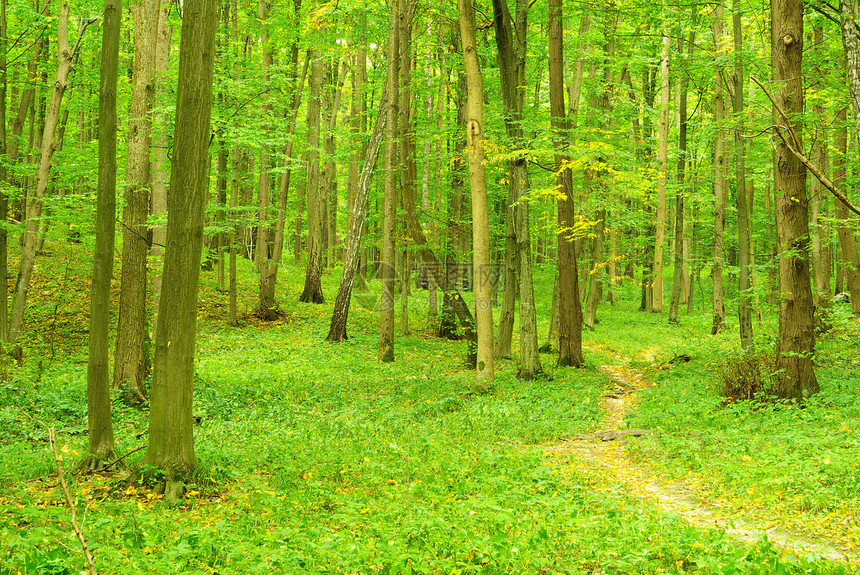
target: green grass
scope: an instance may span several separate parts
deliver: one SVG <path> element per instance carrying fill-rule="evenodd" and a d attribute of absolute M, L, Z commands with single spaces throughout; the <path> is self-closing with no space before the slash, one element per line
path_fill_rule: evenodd
<path fill-rule="evenodd" d="M 70 479 L 101 573 L 594 573 L 839 573 L 842 567 L 810 558 L 784 557 L 764 541 L 754 546 L 741 545 L 719 530 L 703 531 L 617 490 L 598 490 L 592 479 L 574 475 L 544 454 L 543 445 L 596 429 L 600 416 L 599 402 L 608 378 L 595 367 L 631 356 L 643 363 L 642 350 L 651 347 L 662 360 L 701 329 L 691 318 L 682 328 L 666 326 L 664 317 L 632 311 L 633 287 L 616 309 L 602 308 L 597 330 L 586 335 L 588 368 L 554 370 L 552 356 L 542 356 L 549 378 L 530 382 L 517 381 L 514 361 L 499 361 L 494 387 L 478 392 L 473 389 L 474 373 L 463 368 L 464 344 L 429 337 L 422 292 L 413 299 L 413 335 L 396 338 L 397 362 L 383 365 L 376 362 L 377 320 L 372 294 L 360 294 L 361 304 L 352 307 L 348 341 L 339 345 L 324 342 L 332 306 L 295 303 L 303 276 L 300 268 L 287 266 L 278 290 L 286 312 L 283 320 L 264 327 L 246 316 L 244 328 L 225 327 L 225 295 L 215 291 L 212 274 L 204 274 L 195 385 L 197 482 L 179 507 L 169 508 L 145 486 L 127 483 L 120 477 Z M 29 356 L 0 389 L 0 573 L 77 573 L 84 569 L 56 481 L 47 477 L 54 465 L 39 421 L 59 427 L 65 467 L 70 467 L 86 447 L 86 359 L 70 345 L 52 361 L 35 339 Z M 114 421 L 119 451 L 125 453 L 145 444 L 146 413 L 115 404 Z M 538 304 L 544 338 L 553 276 L 550 269 L 539 270 Z M 639 416 L 650 425 L 676 425 L 647 418 L 674 387 L 662 382 Z M 252 311 L 255 279 L 243 261 L 241 310 Z M 714 401 L 707 385 L 701 385 L 691 411 Z M 332 302 L 339 273 L 324 276 L 326 299 Z M 689 396 L 679 388 L 662 401 Z M 142 451 L 128 457 L 132 465 L 140 462 Z M 681 437 L 669 427 L 660 437 Z M 761 412 L 750 411 L 744 417 L 761 417 Z"/>

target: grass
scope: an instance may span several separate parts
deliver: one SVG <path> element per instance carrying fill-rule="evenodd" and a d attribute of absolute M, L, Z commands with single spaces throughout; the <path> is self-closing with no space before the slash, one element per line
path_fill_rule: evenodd
<path fill-rule="evenodd" d="M 348 341 L 339 345 L 324 342 L 332 307 L 295 303 L 303 273 L 289 265 L 280 276 L 279 294 L 286 313 L 280 321 L 264 326 L 247 313 L 240 328 L 226 327 L 226 296 L 215 289 L 213 273 L 203 275 L 195 386 L 196 450 L 200 463 L 194 487 L 178 507 L 169 509 L 146 485 L 128 484 L 120 475 L 70 478 L 99 570 L 105 573 L 660 573 L 839 573 L 847 569 L 824 561 L 781 555 L 766 540 L 752 547 L 738 543 L 719 530 L 701 531 L 618 490 L 599 490 L 591 478 L 574 475 L 545 455 L 543 446 L 596 429 L 600 416 L 600 400 L 608 381 L 597 365 L 632 358 L 644 365 L 647 349 L 661 362 L 686 345 L 699 345 L 702 354 L 715 354 L 714 341 L 699 335 L 707 318 L 686 318 L 682 328 L 668 326 L 663 316 L 634 312 L 632 287 L 615 309 L 601 308 L 599 329 L 586 334 L 588 368 L 555 370 L 550 355 L 542 356 L 548 379 L 518 382 L 514 361 L 499 361 L 495 386 L 479 393 L 472 388 L 473 372 L 463 369 L 464 344 L 431 337 L 421 293 L 412 302 L 413 336 L 397 336 L 395 364 L 377 364 L 374 295 L 362 294 L 352 307 Z M 86 368 L 80 325 L 86 325 L 80 296 L 45 289 L 31 316 L 26 358 L 0 388 L 0 573 L 74 573 L 84 569 L 55 478 L 42 422 L 59 427 L 65 467 L 70 467 L 86 447 Z M 687 431 L 706 425 L 695 418 L 716 400 L 707 384 L 686 392 L 682 381 L 704 376 L 702 360 L 666 372 L 639 414 L 642 424 L 660 430 L 658 444 L 637 443 L 642 457 L 679 462 Z M 120 454 L 144 445 L 147 413 L 115 404 L 114 422 Z M 735 413 L 749 432 L 726 430 L 739 441 L 768 440 L 770 428 L 754 430 L 753 419 L 766 417 L 764 409 Z M 545 335 L 552 284 L 551 269 L 538 270 L 538 306 Z M 252 311 L 255 280 L 247 262 L 242 265 L 240 310 Z M 791 412 L 801 417 L 824 414 L 840 396 L 846 411 L 851 397 L 825 392 L 820 406 Z M 73 261 L 58 247 L 53 258 L 41 260 L 46 272 Z M 850 450 L 833 446 L 831 463 L 848 470 Z M 339 272 L 323 277 L 327 301 L 333 301 Z M 841 347 L 834 343 L 833 364 L 841 362 Z M 785 419 L 788 411 L 770 410 L 768 417 Z M 131 464 L 140 462 L 142 450 L 128 457 Z M 809 441 L 826 442 L 825 436 L 815 435 Z"/>

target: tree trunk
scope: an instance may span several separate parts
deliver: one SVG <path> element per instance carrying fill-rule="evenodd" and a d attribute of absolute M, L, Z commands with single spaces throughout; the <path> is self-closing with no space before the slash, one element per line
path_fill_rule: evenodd
<path fill-rule="evenodd" d="M 751 221 L 752 207 L 747 190 L 745 158 L 745 144 L 744 133 L 745 125 L 744 82 L 742 16 L 738 4 L 738 0 L 734 0 L 733 13 L 733 30 L 735 55 L 733 111 L 736 120 L 734 135 L 736 187 L 736 202 L 738 218 L 739 279 L 738 288 L 739 301 L 738 306 L 739 330 L 742 349 L 749 349 L 753 346 L 752 301 L 752 227 Z"/>
<path fill-rule="evenodd" d="M 362 231 L 364 227 L 367 211 L 369 192 L 378 156 L 380 143 L 385 129 L 388 116 L 387 109 L 387 94 L 384 90 L 380 103 L 373 133 L 367 148 L 364 162 L 357 183 L 353 201 L 354 209 L 349 220 L 350 224 L 347 246 L 345 251 L 343 272 L 335 302 L 329 332 L 325 340 L 332 342 L 339 342 L 347 339 L 347 322 L 354 280 L 359 264 Z"/>
<path fill-rule="evenodd" d="M 572 231 L 575 226 L 575 209 L 572 191 L 572 171 L 564 165 L 570 162 L 566 154 L 569 123 L 565 113 L 562 70 L 563 66 L 563 32 L 561 0 L 550 0 L 548 32 L 551 122 L 555 152 L 556 187 L 559 193 L 558 208 L 558 261 L 560 288 L 559 309 L 560 316 L 558 365 L 562 367 L 571 365 L 577 367 L 585 366 L 582 351 L 582 312 L 578 289 L 577 262 Z"/>
<path fill-rule="evenodd" d="M 321 95 L 324 72 L 324 63 L 318 51 L 312 50 L 309 56 L 311 62 L 310 93 L 307 116 L 308 128 L 307 190 L 308 222 L 308 257 L 304 288 L 299 300 L 306 303 L 324 303 L 321 283 L 323 257 L 324 212 L 326 208 L 322 201 L 320 181 L 320 147 Z"/>
<path fill-rule="evenodd" d="M 90 299 L 87 386 L 88 412 L 88 457 L 82 462 L 81 468 L 96 469 L 115 458 L 115 445 L 112 423 L 109 372 L 109 351 L 110 295 L 115 239 L 116 197 L 116 147 L 118 59 L 122 14 L 122 6 L 120 0 L 106 0 L 104 7 L 99 100 L 99 161 L 95 244 Z M 5 41 L 5 6 L 4 2 L 3 35 Z"/>
<path fill-rule="evenodd" d="M 655 312 L 663 312 L 664 284 L 663 274 L 664 260 L 665 229 L 667 216 L 666 194 L 669 118 L 669 53 L 671 49 L 671 39 L 664 31 L 663 38 L 663 47 L 661 55 L 660 119 L 658 141 L 657 198 L 655 228 L 655 246 L 654 250 L 651 310 Z"/>
<path fill-rule="evenodd" d="M 165 499 L 175 501 L 184 494 L 184 482 L 190 478 L 197 464 L 193 442 L 192 403 L 198 286 L 202 245 L 204 209 L 208 187 L 207 161 L 210 129 L 215 34 L 218 10 L 217 0 L 185 0 L 181 39 L 174 136 L 174 153 L 170 180 L 171 184 L 162 297 L 160 302 L 158 331 L 156 335 L 150 418 L 149 444 L 142 463 L 162 470 L 165 474 Z"/>
<path fill-rule="evenodd" d="M 483 82 L 476 49 L 475 32 L 475 17 L 471 0 L 458 0 L 459 19 L 467 86 L 468 113 L 466 130 L 472 205 L 473 228 L 474 294 L 476 313 L 477 345 L 476 384 L 479 388 L 493 383 L 494 377 L 492 300 L 489 248 L 489 221 L 485 167 L 483 101 Z"/>
<path fill-rule="evenodd" d="M 378 349 L 378 361 L 383 362 L 394 362 L 394 344 L 395 262 L 396 183 L 397 175 L 397 145 L 399 101 L 399 21 L 401 8 L 397 0 L 392 0 L 390 10 L 388 57 L 386 88 L 390 98 L 386 112 L 386 140 L 384 150 L 385 175 L 383 209 L 382 257 L 380 275 L 382 282 L 382 290 L 380 302 L 380 325 Z"/>
<path fill-rule="evenodd" d="M 815 339 L 813 320 L 814 305 L 810 282 L 809 256 L 808 202 L 806 190 L 806 168 L 782 140 L 777 139 L 774 152 L 777 226 L 780 243 L 779 275 L 780 279 L 778 378 L 777 392 L 780 397 L 801 399 L 817 392 L 819 388 L 814 369 L 813 358 Z M 771 46 L 776 105 L 792 119 L 792 127 L 800 140 L 804 102 L 802 81 L 803 5 L 801 0 L 780 0 L 773 5 Z M 774 118 L 780 118 L 775 109 Z"/>
<path fill-rule="evenodd" d="M 156 218 L 167 219 L 167 193 L 169 181 L 168 138 L 168 128 L 170 121 L 166 113 L 160 112 L 153 117 L 152 134 L 152 156 L 150 169 L 151 211 Z M 160 100 L 168 91 L 167 81 L 165 77 L 167 69 L 172 39 L 172 25 L 169 20 L 170 2 L 160 6 L 156 48 L 154 75 L 157 81 L 155 98 Z M 166 226 L 159 224 L 152 227 L 152 240 L 151 255 L 155 262 L 153 266 L 154 274 L 152 285 L 153 293 L 152 334 L 156 333 L 161 292 L 164 249 L 166 242 Z"/>
<path fill-rule="evenodd" d="M 129 400 L 143 401 L 146 397 L 145 380 L 148 369 L 148 353 L 146 323 L 147 291 L 147 259 L 149 248 L 147 224 L 150 202 L 150 153 L 151 113 L 154 96 L 154 71 L 160 0 L 135 0 L 131 5 L 135 31 L 135 47 L 126 167 L 125 206 L 123 212 L 123 245 L 117 338 L 114 358 L 113 389 L 122 389 Z"/>
<path fill-rule="evenodd" d="M 272 112 L 272 105 L 270 99 L 264 95 L 261 113 L 262 122 L 261 129 L 262 146 L 260 152 L 260 166 L 258 192 L 258 204 L 256 262 L 259 273 L 259 291 L 257 316 L 264 321 L 272 321 L 278 317 L 275 300 L 275 289 L 274 274 L 270 274 L 270 268 L 272 264 L 269 260 L 270 228 L 269 216 L 271 204 L 270 193 L 271 188 L 270 155 L 269 146 L 267 142 Z M 258 0 L 257 13 L 260 29 L 260 42 L 262 49 L 262 80 L 265 86 L 270 83 L 270 73 L 274 63 L 274 55 L 269 40 L 268 15 L 270 4 L 265 0 Z"/>
<path fill-rule="evenodd" d="M 839 223 L 837 229 L 838 240 L 841 257 L 845 271 L 847 288 L 851 296 L 852 310 L 855 315 L 860 315 L 860 258 L 858 258 L 857 245 L 854 229 L 848 225 L 849 214 L 848 209 L 842 201 L 835 199 L 835 215 Z M 836 153 L 833 161 L 834 183 L 844 190 L 847 179 L 846 161 L 848 150 L 848 128 L 846 120 L 846 110 L 843 106 L 836 114 L 837 129 L 835 140 Z"/>
<path fill-rule="evenodd" d="M 858 15 L 858 4 L 856 0 L 839 0 L 840 25 L 847 66 L 847 77 L 851 98 L 853 114 L 853 137 L 860 140 L 860 28 L 857 23 Z"/>
<path fill-rule="evenodd" d="M 724 255 L 723 251 L 726 204 L 728 195 L 726 137 L 725 118 L 726 108 L 724 100 L 724 69 L 718 58 L 716 64 L 714 91 L 714 120 L 717 132 L 715 143 L 714 161 L 714 238 L 712 273 L 712 335 L 718 334 L 725 325 L 725 310 L 723 290 L 723 275 Z M 723 29 L 724 9 L 722 3 L 718 3 L 714 11 L 714 18 L 712 26 L 715 45 L 715 54 L 724 53 L 724 34 Z"/>
<path fill-rule="evenodd" d="M 820 331 L 827 331 L 830 327 L 830 310 L 832 303 L 832 295 L 830 282 L 829 239 L 829 226 L 824 222 L 827 218 L 825 197 L 826 189 L 816 177 L 810 183 L 810 206 L 811 258 L 813 277 L 815 312 L 816 325 Z M 827 174 L 829 166 L 828 141 L 826 130 L 819 130 L 820 124 L 816 124 L 813 136 L 813 146 L 810 156 L 811 161 Z M 813 49 L 820 55 L 824 47 L 824 29 L 820 26 L 816 26 L 813 33 L 814 43 Z M 817 98 L 813 108 L 813 118 L 826 118 L 824 107 Z M 825 79 L 820 70 L 816 70 L 813 74 L 814 90 L 820 90 Z"/>
<path fill-rule="evenodd" d="M 677 172 L 677 177 L 679 184 L 676 194 L 675 216 L 674 251 L 674 263 L 673 284 L 668 319 L 670 323 L 679 324 L 679 311 L 683 298 L 683 289 L 685 277 L 684 271 L 686 255 L 685 250 L 687 243 L 685 236 L 685 197 L 687 193 L 686 176 L 686 167 L 688 159 L 687 144 L 687 102 L 689 79 L 689 68 L 687 63 L 692 54 L 695 38 L 695 31 L 691 28 L 688 39 L 685 58 L 683 40 L 679 48 L 679 54 L 684 64 L 684 69 L 681 77 L 678 98 L 678 126 L 679 134 Z M 694 25 L 696 20 L 696 11 L 694 8 L 692 18 Z"/>

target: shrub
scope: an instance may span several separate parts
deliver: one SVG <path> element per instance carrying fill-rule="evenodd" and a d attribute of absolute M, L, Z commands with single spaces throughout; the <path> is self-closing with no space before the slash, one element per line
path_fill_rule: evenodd
<path fill-rule="evenodd" d="M 725 403 L 747 400 L 762 399 L 768 396 L 773 396 L 776 385 L 777 362 L 775 352 L 743 352 L 738 356 L 730 357 L 719 366 L 719 390 L 720 395 L 727 398 Z"/>

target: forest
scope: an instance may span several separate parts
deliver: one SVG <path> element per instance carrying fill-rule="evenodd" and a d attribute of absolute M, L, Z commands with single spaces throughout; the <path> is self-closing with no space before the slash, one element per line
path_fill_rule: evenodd
<path fill-rule="evenodd" d="M 860 564 L 860 375 L 860 206 L 860 3 L 856 0 L 670 2 L 526 0 L 389 1 L 169 0 L 0 0 L 0 277 L 0 491 L 0 575 L 48 573 L 541 573 L 854 573 Z"/>

